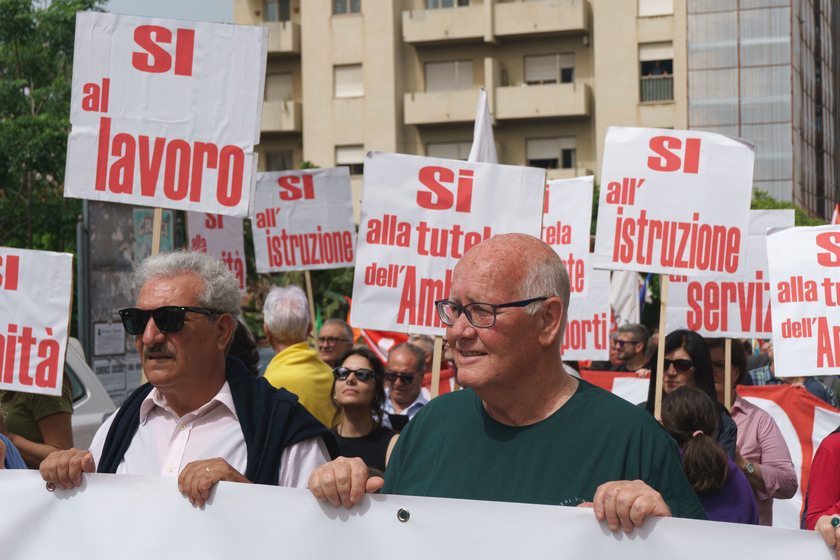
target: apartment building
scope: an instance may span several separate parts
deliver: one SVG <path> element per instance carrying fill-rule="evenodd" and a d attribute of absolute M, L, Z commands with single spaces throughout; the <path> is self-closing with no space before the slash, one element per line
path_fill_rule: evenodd
<path fill-rule="evenodd" d="M 755 185 L 783 200 L 795 200 L 816 215 L 828 215 L 838 197 L 837 95 L 838 9 L 830 0 L 235 0 L 236 23 L 269 26 L 269 49 L 260 152 L 260 170 L 295 169 L 305 160 L 321 167 L 348 165 L 352 169 L 355 200 L 360 200 L 363 154 L 373 150 L 465 159 L 469 151 L 479 85 L 486 87 L 500 163 L 546 167 L 549 179 L 600 173 L 605 134 L 609 125 L 711 130 L 745 138 L 757 145 Z"/>

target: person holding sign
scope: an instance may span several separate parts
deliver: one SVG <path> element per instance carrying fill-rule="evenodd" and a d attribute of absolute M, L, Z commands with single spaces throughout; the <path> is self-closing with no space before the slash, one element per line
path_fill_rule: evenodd
<path fill-rule="evenodd" d="M 446 336 L 454 353 L 458 383 L 467 389 L 442 395 L 428 403 L 407 426 L 394 448 L 384 479 L 370 476 L 361 460 L 341 458 L 314 470 L 308 486 L 316 498 L 349 508 L 360 501 L 363 493 L 381 488 L 384 493 L 574 506 L 591 505 L 598 520 L 605 520 L 611 530 L 633 531 L 649 516 L 675 516 L 705 519 L 705 513 L 683 474 L 677 446 L 656 421 L 622 399 L 566 373 L 560 355 L 570 294 L 569 276 L 561 259 L 548 244 L 525 234 L 508 234 L 492 237 L 470 249 L 454 268 L 449 298 L 435 303 L 440 318 L 447 327 Z"/>
<path fill-rule="evenodd" d="M 133 335 L 148 382 L 132 393 L 96 433 L 89 451 L 74 449 L 52 453 L 41 463 L 40 472 L 49 490 L 74 488 L 82 483 L 82 473 L 144 474 L 177 477 L 178 488 L 194 505 L 202 506 L 219 480 L 303 487 L 312 469 L 329 458 L 328 449 L 338 451 L 332 434 L 286 391 L 273 389 L 265 379 L 255 379 L 238 358 L 225 356 L 239 315 L 240 297 L 237 279 L 221 260 L 201 252 L 170 252 L 147 258 L 135 273 L 135 284 L 140 287 L 137 306 L 119 311 L 127 334 Z"/>

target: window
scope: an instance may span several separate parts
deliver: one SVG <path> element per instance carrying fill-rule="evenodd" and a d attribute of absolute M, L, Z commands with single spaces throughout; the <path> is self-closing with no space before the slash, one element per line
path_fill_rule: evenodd
<path fill-rule="evenodd" d="M 472 144 L 468 141 L 462 142 L 454 142 L 428 143 L 426 147 L 426 155 L 429 157 L 435 157 L 440 158 L 466 161 L 470 152 Z"/>
<path fill-rule="evenodd" d="M 461 6 L 469 6 L 470 3 L 469 0 L 426 0 L 426 8 L 429 9 L 443 8 Z"/>
<path fill-rule="evenodd" d="M 290 150 L 286 151 L 267 151 L 264 153 L 266 162 L 266 171 L 286 171 L 293 170 L 293 152 Z"/>
<path fill-rule="evenodd" d="M 265 0 L 264 5 L 264 20 L 268 22 L 277 22 L 290 21 L 291 17 L 291 9 L 290 4 L 291 0 Z"/>
<path fill-rule="evenodd" d="M 640 74 L 640 102 L 646 102 L 673 101 L 673 46 L 671 42 L 664 42 L 660 43 L 639 44 Z"/>
<path fill-rule="evenodd" d="M 276 100 L 288 100 L 293 98 L 293 82 L 292 73 L 271 73 L 266 75 L 265 84 L 265 98 L 267 101 Z"/>
<path fill-rule="evenodd" d="M 533 167 L 539 167 L 549 169 L 554 169 L 558 168 L 567 169 L 572 169 L 576 167 L 576 140 L 572 137 L 565 137 L 561 138 L 552 138 L 526 139 L 526 149 L 527 165 Z"/>
<path fill-rule="evenodd" d="M 574 54 L 551 54 L 549 55 L 526 56 L 524 60 L 525 62 L 525 83 L 531 85 L 565 83 L 572 83 L 574 80 Z"/>
<path fill-rule="evenodd" d="M 334 94 L 336 98 L 359 97 L 364 95 L 363 85 L 362 64 L 354 64 L 352 65 L 343 65 L 334 67 L 334 85 L 335 89 Z"/>
<path fill-rule="evenodd" d="M 361 9 L 361 0 L 333 0 L 333 14 L 360 13 Z"/>
<path fill-rule="evenodd" d="M 349 167 L 351 175 L 359 175 L 363 174 L 364 150 L 362 145 L 350 145 L 346 146 L 336 146 L 336 166 L 344 165 Z"/>
<path fill-rule="evenodd" d="M 461 60 L 459 61 L 437 62 L 425 64 L 425 72 L 426 92 L 436 91 L 455 90 L 472 89 L 473 85 L 472 70 L 472 60 Z"/>
<path fill-rule="evenodd" d="M 638 0 L 638 16 L 643 17 L 667 15 L 671 15 L 674 13 L 673 6 L 673 0 Z"/>

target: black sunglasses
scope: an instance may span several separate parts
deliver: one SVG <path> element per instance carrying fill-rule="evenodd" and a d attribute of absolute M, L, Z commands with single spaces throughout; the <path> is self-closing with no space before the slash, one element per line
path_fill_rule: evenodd
<path fill-rule="evenodd" d="M 346 380 L 352 372 L 355 376 L 358 381 L 367 381 L 375 377 L 375 372 L 369 369 L 361 368 L 353 370 L 343 366 L 333 368 L 333 375 L 338 380 Z"/>
<path fill-rule="evenodd" d="M 686 359 L 678 359 L 674 360 L 664 359 L 663 366 L 663 371 L 667 371 L 672 364 L 676 372 L 681 373 L 685 373 L 693 367 L 693 361 Z"/>
<path fill-rule="evenodd" d="M 417 375 L 421 375 L 421 373 L 413 374 L 409 374 L 399 373 L 391 371 L 386 371 L 384 375 L 387 380 L 392 383 L 396 382 L 398 378 L 400 380 L 405 384 L 410 384 Z"/>
<path fill-rule="evenodd" d="M 120 316 L 125 329 L 129 335 L 142 335 L 151 316 L 156 326 L 164 334 L 178 333 L 184 325 L 186 311 L 212 316 L 220 313 L 204 308 L 181 306 L 166 306 L 151 310 L 132 308 L 123 309 L 119 311 Z"/>

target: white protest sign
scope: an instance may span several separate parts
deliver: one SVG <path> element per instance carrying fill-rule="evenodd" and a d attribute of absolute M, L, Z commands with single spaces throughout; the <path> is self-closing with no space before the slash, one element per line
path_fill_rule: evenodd
<path fill-rule="evenodd" d="M 675 274 L 710 275 L 733 274 L 741 269 L 745 256 L 748 226 L 748 211 L 751 199 L 754 153 L 751 145 L 739 140 L 709 132 L 610 127 L 607 132 L 604 151 L 593 267 L 606 269 Z"/>
<path fill-rule="evenodd" d="M 594 176 L 587 176 L 569 179 L 549 181 L 546 188 L 543 223 L 542 239 L 554 249 L 565 263 L 570 279 L 570 289 L 572 294 L 585 294 L 588 288 L 586 273 L 591 270 L 590 259 L 590 238 L 591 216 Z"/>
<path fill-rule="evenodd" d="M 353 266 L 355 257 L 355 231 L 349 170 L 346 166 L 335 168 L 263 173 L 258 174 L 257 188 L 255 196 L 254 216 L 251 220 L 257 272 L 275 272 L 297 270 L 320 270 Z"/>
<path fill-rule="evenodd" d="M 789 228 L 794 226 L 794 210 L 750 210 L 748 246 L 742 271 L 736 275 L 710 277 L 672 276 L 669 284 L 666 331 L 670 332 L 677 329 L 689 329 L 704 336 L 719 337 L 746 337 L 761 338 L 770 337 L 772 333 L 770 314 L 771 291 L 768 273 L 766 247 L 766 231 L 770 228 Z"/>
<path fill-rule="evenodd" d="M 112 15 L 107 13 L 78 12 L 76 22 L 71 109 L 64 196 L 247 217 L 255 183 L 256 157 L 253 146 L 259 140 L 268 33 L 266 28 Z"/>
<path fill-rule="evenodd" d="M 388 331 L 441 335 L 444 330 L 434 307 L 434 301 L 448 297 L 454 265 L 469 248 L 496 234 L 519 232 L 539 237 L 546 171 L 540 169 L 371 152 L 366 155 L 358 250 L 354 280 L 351 324 L 357 327 Z"/>
<path fill-rule="evenodd" d="M 125 560 L 146 560 L 160 556 L 164 547 L 166 558 L 199 558 L 206 560 L 264 557 L 271 554 L 299 560 L 333 558 L 360 560 L 393 557 L 396 550 L 406 560 L 438 558 L 550 558 L 562 556 L 565 560 L 678 558 L 682 560 L 759 557 L 763 560 L 834 560 L 834 556 L 817 532 L 674 518 L 646 518 L 643 525 L 629 533 L 609 530 L 606 521 L 596 522 L 592 509 L 542 505 L 402 496 L 366 495 L 350 510 L 317 501 L 308 490 L 226 482 L 216 484 L 205 507 L 194 507 L 176 488 L 176 478 L 101 474 L 84 475 L 82 486 L 73 490 L 48 492 L 37 471 L 0 471 L 0 494 L 11 507 L 0 508 L 0 537 L 6 557 L 33 560 L 56 560 L 56 546 L 60 546 L 62 560 L 84 560 L 115 557 Z M 283 520 L 265 530 L 266 519 Z M 138 538 L 138 529 L 148 537 Z M 402 509 L 404 521 L 397 517 Z"/>
<path fill-rule="evenodd" d="M 772 298 L 772 314 L 775 372 L 776 377 L 789 377 L 834 375 L 840 373 L 840 279 L 837 274 L 840 263 L 840 226 L 821 226 L 817 227 L 799 227 L 768 233 L 766 240 Z"/>
<path fill-rule="evenodd" d="M 590 287 L 585 294 L 572 292 L 567 317 L 567 321 L 561 354 L 565 360 L 607 360 L 609 355 L 610 307 L 610 271 L 588 269 L 587 276 Z"/>
<path fill-rule="evenodd" d="M 219 215 L 194 212 L 187 212 L 187 221 L 188 243 L 190 250 L 207 253 L 218 258 L 225 263 L 238 280 L 240 293 L 246 293 L 246 271 L 243 226 L 242 219 L 233 217 L 226 217 Z"/>
<path fill-rule="evenodd" d="M 73 256 L 69 254 L 0 247 L 0 333 L 0 389 L 57 396 L 61 395 L 65 357 L 71 308 Z"/>

